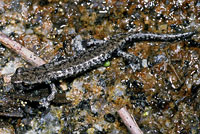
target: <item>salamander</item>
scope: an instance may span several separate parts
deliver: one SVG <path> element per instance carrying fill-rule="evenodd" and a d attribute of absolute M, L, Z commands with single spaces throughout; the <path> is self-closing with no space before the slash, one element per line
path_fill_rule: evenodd
<path fill-rule="evenodd" d="M 71 77 L 74 77 L 79 74 L 85 72 L 98 66 L 103 64 L 104 62 L 110 58 L 112 58 L 114 53 L 116 53 L 126 47 L 133 44 L 134 42 L 143 41 L 160 41 L 169 42 L 189 38 L 195 34 L 195 32 L 186 32 L 188 33 L 172 34 L 163 34 L 141 33 L 124 33 L 116 34 L 106 41 L 102 41 L 104 42 L 99 45 L 95 44 L 94 45 L 83 52 L 69 58 L 64 59 L 59 61 L 56 61 L 45 64 L 38 67 L 24 68 L 18 68 L 12 77 L 11 80 L 12 83 L 16 89 L 28 90 L 33 88 L 41 84 L 48 84 L 59 80 L 64 79 Z"/>

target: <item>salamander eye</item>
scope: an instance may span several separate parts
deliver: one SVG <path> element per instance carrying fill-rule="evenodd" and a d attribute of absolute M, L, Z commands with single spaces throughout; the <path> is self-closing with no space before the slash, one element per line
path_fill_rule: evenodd
<path fill-rule="evenodd" d="M 22 67 L 20 67 L 16 69 L 16 74 L 19 74 L 23 72 L 24 70 L 24 68 Z"/>

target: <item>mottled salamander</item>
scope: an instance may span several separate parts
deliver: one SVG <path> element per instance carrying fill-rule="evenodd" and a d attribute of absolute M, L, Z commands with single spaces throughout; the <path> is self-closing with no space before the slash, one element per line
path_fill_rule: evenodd
<path fill-rule="evenodd" d="M 63 60 L 55 62 L 51 62 L 38 67 L 28 68 L 18 68 L 15 73 L 12 77 L 11 81 L 15 88 L 24 90 L 28 90 L 33 88 L 41 84 L 48 84 L 52 82 L 54 82 L 58 80 L 76 76 L 76 75 L 81 73 L 98 66 L 99 65 L 100 65 L 105 61 L 112 57 L 112 54 L 117 52 L 130 45 L 137 41 L 172 41 L 184 39 L 191 37 L 196 32 L 187 32 L 189 33 L 175 34 L 161 34 L 139 33 L 117 34 L 113 36 L 108 40 L 99 45 L 93 45 L 95 46 L 89 48 L 85 51 L 79 54 Z"/>

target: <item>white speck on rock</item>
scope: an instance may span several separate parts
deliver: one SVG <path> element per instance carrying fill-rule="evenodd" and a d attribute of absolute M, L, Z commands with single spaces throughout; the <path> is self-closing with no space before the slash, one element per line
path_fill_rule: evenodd
<path fill-rule="evenodd" d="M 142 61 L 142 65 L 144 68 L 148 66 L 147 63 L 147 59 L 143 59 Z"/>
<path fill-rule="evenodd" d="M 94 124 L 94 126 L 97 130 L 102 131 L 104 129 L 98 124 Z"/>

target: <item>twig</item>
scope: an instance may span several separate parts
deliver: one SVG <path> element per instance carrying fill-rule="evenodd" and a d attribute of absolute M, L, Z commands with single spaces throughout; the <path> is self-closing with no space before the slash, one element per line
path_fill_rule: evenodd
<path fill-rule="evenodd" d="M 118 109 L 118 113 L 121 118 L 126 126 L 130 132 L 132 134 L 143 134 L 143 133 L 138 126 L 134 118 L 130 117 L 132 116 L 130 115 L 125 107 L 121 108 L 119 111 Z"/>
<path fill-rule="evenodd" d="M 0 34 L 0 42 L 5 46 L 13 51 L 19 55 L 26 61 L 32 65 L 35 66 L 39 66 L 46 63 L 45 62 L 45 61 L 40 58 L 37 56 L 32 52 L 21 45 L 15 41 L 14 41 L 9 38 L 4 34 L 1 31 Z"/>
<path fill-rule="evenodd" d="M 178 79 L 180 83 L 183 83 L 178 74 L 176 70 L 172 64 L 167 51 L 165 52 L 167 57 L 169 61 L 170 62 L 166 65 L 170 66 L 170 68 L 171 68 Z"/>
<path fill-rule="evenodd" d="M 0 41 L 4 46 L 8 48 L 12 51 L 19 55 L 26 61 L 32 65 L 35 66 L 39 66 L 46 63 L 45 62 L 45 61 L 39 57 L 37 56 L 32 52 L 26 48 L 22 46 L 22 45 L 17 42 L 12 40 L 4 34 L 1 31 L 0 34 Z M 10 77 L 12 76 L 3 76 L 4 82 L 6 83 L 10 83 L 11 78 Z M 0 71 L 0 75 L 1 77 L 1 73 Z"/>
<path fill-rule="evenodd" d="M 185 83 L 180 79 L 180 78 L 176 70 L 172 64 L 167 51 L 165 51 L 166 55 L 169 60 L 169 63 L 166 64 L 171 68 L 173 72 L 176 76 L 180 83 L 181 84 Z M 191 93 L 191 88 L 189 88 L 186 84 L 187 93 Z"/>
<path fill-rule="evenodd" d="M 178 74 L 174 67 L 171 63 L 171 62 L 167 65 L 169 65 L 178 79 L 180 83 L 183 83 Z"/>

